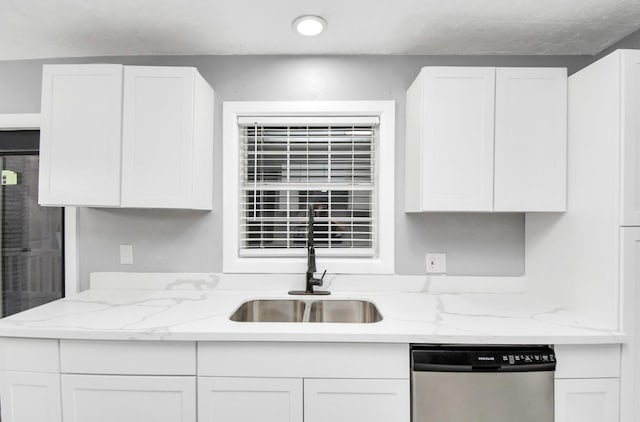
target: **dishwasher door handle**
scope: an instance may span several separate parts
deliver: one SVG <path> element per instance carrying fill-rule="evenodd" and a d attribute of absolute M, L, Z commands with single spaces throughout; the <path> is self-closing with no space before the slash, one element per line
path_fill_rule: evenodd
<path fill-rule="evenodd" d="M 451 365 L 447 364 L 425 363 L 413 363 L 413 371 L 420 372 L 494 372 L 498 372 L 503 368 L 502 365 Z"/>
<path fill-rule="evenodd" d="M 532 364 L 508 365 L 463 365 L 432 363 L 413 362 L 412 370 L 416 372 L 461 372 L 465 373 L 478 372 L 516 372 L 545 371 L 554 371 L 556 365 L 552 362 L 541 364 L 540 363 L 531 365 Z"/>

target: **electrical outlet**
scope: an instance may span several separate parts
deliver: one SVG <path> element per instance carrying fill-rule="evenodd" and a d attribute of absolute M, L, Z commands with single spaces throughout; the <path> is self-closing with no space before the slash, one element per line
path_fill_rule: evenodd
<path fill-rule="evenodd" d="M 426 253 L 426 272 L 430 274 L 441 274 L 446 273 L 446 253 Z"/>
<path fill-rule="evenodd" d="M 130 265 L 133 264 L 133 249 L 132 245 L 120 245 L 120 264 L 126 265 Z"/>

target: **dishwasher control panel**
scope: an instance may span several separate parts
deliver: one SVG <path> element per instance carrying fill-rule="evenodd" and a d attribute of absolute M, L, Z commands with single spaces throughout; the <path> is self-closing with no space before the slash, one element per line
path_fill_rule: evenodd
<path fill-rule="evenodd" d="M 554 353 L 536 353 L 520 354 L 514 353 L 516 354 L 505 354 L 501 355 L 501 363 L 511 365 L 527 364 L 536 363 L 544 363 L 555 362 L 555 357 Z"/>
<path fill-rule="evenodd" d="M 506 372 L 519 371 L 540 371 L 555 370 L 556 361 L 554 351 L 549 346 L 469 346 L 447 345 L 413 345 L 411 349 L 412 357 L 412 368 L 417 371 L 426 370 L 436 370 L 454 372 L 485 371 L 502 371 Z"/>

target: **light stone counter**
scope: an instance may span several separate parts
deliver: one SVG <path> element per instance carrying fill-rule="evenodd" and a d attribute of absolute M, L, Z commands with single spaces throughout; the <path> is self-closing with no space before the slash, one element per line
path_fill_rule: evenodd
<path fill-rule="evenodd" d="M 300 289 L 304 283 L 301 275 L 237 276 L 210 274 L 163 274 L 97 273 L 92 275 L 91 290 L 0 320 L 0 337 L 20 337 L 66 339 L 205 341 L 362 342 L 391 343 L 576 344 L 624 343 L 624 334 L 600 325 L 568 310 L 526 294 L 525 283 L 521 278 L 470 278 L 410 276 L 327 276 L 326 286 L 333 294 L 323 297 L 294 297 L 305 300 L 365 299 L 375 303 L 383 317 L 382 321 L 369 324 L 315 323 L 247 323 L 230 321 L 229 316 L 245 301 L 255 299 L 295 298 L 286 294 L 289 289 Z"/>

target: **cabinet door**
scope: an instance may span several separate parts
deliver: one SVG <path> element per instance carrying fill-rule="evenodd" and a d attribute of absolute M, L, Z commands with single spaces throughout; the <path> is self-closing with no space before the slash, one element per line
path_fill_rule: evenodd
<path fill-rule="evenodd" d="M 365 379 L 304 379 L 304 422 L 349 422 L 356 421 L 379 422 L 410 422 L 409 380 L 399 380 L 389 379 L 385 380 Z"/>
<path fill-rule="evenodd" d="M 5 422 L 61 422 L 60 394 L 60 376 L 56 374 L 44 373 L 4 371 L 0 373 L 0 394 L 1 420 Z"/>
<path fill-rule="evenodd" d="M 238 378 L 216 377 L 200 377 L 198 381 L 198 421 L 203 422 L 231 421 L 238 422 L 303 422 L 303 396 L 302 379 L 284 378 Z"/>
<path fill-rule="evenodd" d="M 637 309 L 640 304 L 640 249 L 640 227 L 624 227 L 620 229 L 621 235 L 620 261 L 621 269 L 622 325 L 619 329 L 627 334 L 627 339 L 621 346 L 621 367 L 620 374 L 621 378 L 620 403 L 622 422 L 636 422 L 640 419 L 640 313 Z"/>
<path fill-rule="evenodd" d="M 125 67 L 124 88 L 122 177 L 122 207 L 182 208 L 188 202 L 193 186 L 192 170 L 193 156 L 194 98 L 195 69 L 175 67 L 152 67 L 137 66 Z"/>
<path fill-rule="evenodd" d="M 602 378 L 600 379 L 560 379 L 555 381 L 555 422 L 618 422 L 619 386 L 619 379 L 613 378 Z"/>
<path fill-rule="evenodd" d="M 422 100 L 424 104 L 422 134 L 422 190 L 423 194 L 422 205 L 424 211 L 490 211 L 493 207 L 493 168 L 495 68 L 454 67 L 436 67 L 423 70 L 423 85 Z"/>
<path fill-rule="evenodd" d="M 62 405 L 64 422 L 196 422 L 196 388 L 195 377 L 133 376 L 83 375 L 66 375 L 62 374 Z"/>
<path fill-rule="evenodd" d="M 43 70 L 42 103 L 42 121 L 40 146 L 39 199 L 40 205 L 118 206 L 120 202 L 120 176 L 122 93 L 122 65 L 44 65 Z"/>
<path fill-rule="evenodd" d="M 640 220 L 640 90 L 640 52 L 625 50 L 620 52 L 622 64 L 622 81 L 620 91 L 622 107 L 621 125 L 621 146 L 622 150 L 620 155 L 622 162 L 621 180 L 622 188 L 622 221 L 621 225 L 628 226 L 640 226 Z"/>
<path fill-rule="evenodd" d="M 565 68 L 497 68 L 496 73 L 494 207 L 495 211 L 566 211 L 567 147 L 567 74 Z"/>

